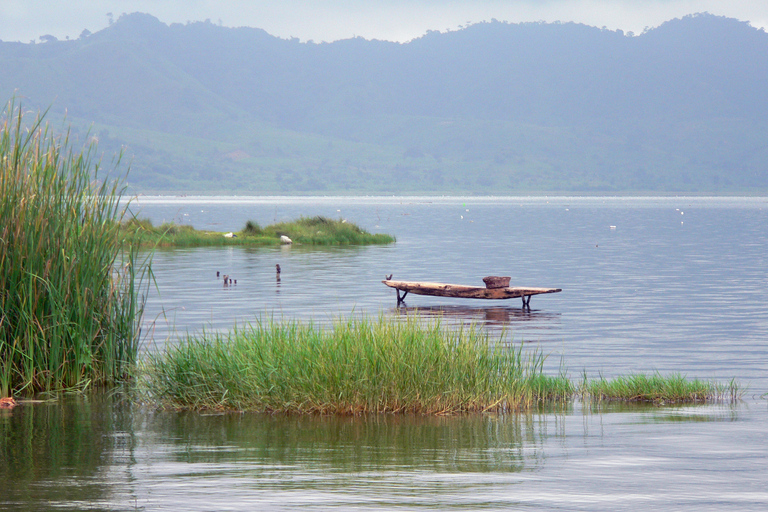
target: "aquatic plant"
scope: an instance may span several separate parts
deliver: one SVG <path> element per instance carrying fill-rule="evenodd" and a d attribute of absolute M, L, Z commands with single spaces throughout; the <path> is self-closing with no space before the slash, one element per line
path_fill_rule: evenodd
<path fill-rule="evenodd" d="M 291 222 L 284 222 L 271 225 L 264 228 L 264 232 L 273 234 L 278 238 L 282 235 L 288 236 L 296 243 L 318 245 L 343 245 L 384 244 L 391 243 L 396 240 L 388 234 L 372 234 L 354 224 L 343 219 L 334 220 L 323 216 L 303 217 Z"/>
<path fill-rule="evenodd" d="M 242 231 L 243 235 L 257 236 L 262 234 L 262 229 L 258 223 L 252 220 L 248 220 L 245 226 Z"/>
<path fill-rule="evenodd" d="M 161 354 L 150 355 L 145 367 L 147 392 L 156 401 L 170 408 L 217 409 L 334 414 L 387 413 L 405 412 L 430 414 L 527 409 L 545 401 L 567 398 L 575 391 L 565 376 L 548 377 L 542 373 L 544 357 L 538 352 L 524 353 L 522 346 L 516 348 L 490 342 L 488 335 L 475 328 L 443 329 L 438 322 L 427 324 L 414 319 L 399 321 L 395 319 L 357 317 L 335 321 L 329 329 L 295 321 L 278 322 L 269 320 L 225 333 L 190 335 L 183 342 L 169 347 Z"/>
<path fill-rule="evenodd" d="M 120 226 L 122 240 L 127 246 L 136 245 L 153 248 L 172 247 L 191 247 L 220 246 L 234 244 L 242 244 L 244 240 L 236 238 L 225 238 L 222 233 L 197 230 L 193 226 L 170 223 L 164 223 L 159 226 L 154 226 L 151 220 L 133 217 L 124 221 Z"/>
<path fill-rule="evenodd" d="M 99 176 L 99 164 L 92 159 L 95 147 L 91 146 L 79 152 L 73 150 L 67 133 L 57 138 L 39 113 L 33 120 L 10 101 L 0 120 L 0 280 L 0 395 L 73 388 L 116 382 L 127 374 L 136 357 L 143 301 L 138 290 L 142 274 L 135 249 L 121 246 L 119 235 L 120 200 L 122 191 L 119 181 Z"/>
<path fill-rule="evenodd" d="M 131 243 L 139 242 L 145 245 L 160 247 L 191 247 L 237 245 L 279 245 L 281 235 L 289 236 L 295 243 L 307 245 L 356 245 L 387 244 L 396 241 L 388 234 L 372 234 L 356 225 L 343 219 L 333 220 L 323 217 L 301 218 L 295 221 L 275 224 L 262 228 L 255 221 L 249 220 L 243 229 L 232 237 L 226 237 L 220 232 L 198 230 L 191 226 L 168 223 L 155 227 L 149 219 L 132 218 L 125 221 L 122 226 L 123 236 Z"/>
<path fill-rule="evenodd" d="M 495 340 L 477 327 L 443 328 L 439 322 L 413 317 L 403 320 L 360 316 L 334 322 L 330 327 L 322 328 L 296 321 L 263 321 L 224 333 L 205 333 L 189 336 L 161 353 L 151 354 L 143 367 L 145 391 L 152 401 L 168 408 L 238 410 L 271 412 L 338 414 L 394 413 L 447 414 L 470 412 L 528 410 L 551 402 L 560 403 L 580 397 L 585 400 L 650 401 L 656 403 L 691 402 L 740 397 L 740 389 L 733 381 L 725 385 L 678 376 L 646 375 L 590 380 L 585 375 L 580 386 L 573 383 L 562 368 L 557 376 L 544 375 L 544 357 L 539 351 L 506 345 L 503 339 Z"/>
<path fill-rule="evenodd" d="M 696 379 L 688 379 L 681 374 L 663 375 L 656 373 L 651 375 L 637 374 L 626 376 L 620 376 L 610 379 L 602 377 L 590 380 L 585 377 L 580 387 L 581 395 L 594 400 L 606 400 L 639 401 L 659 403 L 700 402 L 715 399 L 738 399 L 741 395 L 741 391 L 735 381 L 724 384 Z"/>

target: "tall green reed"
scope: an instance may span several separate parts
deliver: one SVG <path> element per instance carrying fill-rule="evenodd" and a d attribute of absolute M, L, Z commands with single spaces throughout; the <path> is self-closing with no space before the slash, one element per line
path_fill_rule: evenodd
<path fill-rule="evenodd" d="M 125 377 L 136 359 L 143 306 L 140 285 L 146 267 L 139 262 L 136 249 L 122 245 L 118 224 L 124 210 L 119 206 L 123 190 L 118 180 L 101 179 L 99 163 L 93 160 L 94 145 L 78 152 L 73 149 L 68 132 L 57 137 L 44 121 L 44 114 L 27 114 L 11 100 L 0 119 L 0 395 L 67 389 L 113 383 Z"/>

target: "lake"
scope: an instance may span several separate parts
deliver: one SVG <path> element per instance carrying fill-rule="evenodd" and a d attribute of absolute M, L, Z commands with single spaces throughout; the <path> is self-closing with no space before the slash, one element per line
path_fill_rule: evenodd
<path fill-rule="evenodd" d="M 434 317 L 448 325 L 479 324 L 497 337 L 547 354 L 547 372 L 566 370 L 572 378 L 661 372 L 722 381 L 736 380 L 747 389 L 742 402 L 687 406 L 611 405 L 574 402 L 565 407 L 528 414 L 484 415 L 441 418 L 403 417 L 331 418 L 158 412 L 108 396 L 77 397 L 0 412 L 0 478 L 7 485 L 0 506 L 13 510 L 213 510 L 372 509 L 695 510 L 764 510 L 768 505 L 768 309 L 768 198 L 641 197 L 140 197 L 131 204 L 138 216 L 224 232 L 241 230 L 248 219 L 263 225 L 304 216 L 342 217 L 370 231 L 393 234 L 398 242 L 389 246 L 321 248 L 299 246 L 160 250 L 152 258 L 157 287 L 150 288 L 144 325 L 145 350 L 159 350 L 190 332 L 223 330 L 268 318 L 298 319 L 324 325 L 336 318 L 360 314 Z M 481 285 L 486 275 L 508 275 L 513 286 L 558 287 L 562 293 L 532 297 L 530 310 L 522 308 L 520 299 L 485 301 L 409 295 L 402 307 L 381 280 L 391 273 L 394 279 Z M 218 272 L 238 280 L 236 285 L 224 286 Z M 281 280 L 276 280 L 275 264 L 282 266 Z"/>

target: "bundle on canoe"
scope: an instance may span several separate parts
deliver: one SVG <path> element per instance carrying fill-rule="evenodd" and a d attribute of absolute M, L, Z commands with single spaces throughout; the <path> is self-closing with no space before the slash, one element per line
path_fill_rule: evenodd
<path fill-rule="evenodd" d="M 508 286 L 509 278 L 490 276 L 484 279 L 485 287 L 428 282 L 400 281 L 386 279 L 382 281 L 386 286 L 396 289 L 398 304 L 402 303 L 409 292 L 420 295 L 460 298 L 487 299 L 507 299 L 521 297 L 523 302 L 523 307 L 529 307 L 531 295 L 561 292 L 560 288 L 547 288 L 513 287 Z"/>

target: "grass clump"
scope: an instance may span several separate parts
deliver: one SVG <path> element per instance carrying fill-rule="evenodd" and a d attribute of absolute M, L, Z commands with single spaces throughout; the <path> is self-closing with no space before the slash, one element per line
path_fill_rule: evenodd
<path fill-rule="evenodd" d="M 735 399 L 739 397 L 741 393 L 734 381 L 724 385 L 713 382 L 696 379 L 690 380 L 679 374 L 664 376 L 657 373 L 652 375 L 637 374 L 606 379 L 602 377 L 590 381 L 585 378 L 581 388 L 582 394 L 597 400 L 636 401 L 659 403 L 702 402 L 709 400 L 726 398 Z"/>
<path fill-rule="evenodd" d="M 242 234 L 248 236 L 257 236 L 262 235 L 263 232 L 261 227 L 256 221 L 248 220 L 245 226 L 242 231 Z"/>
<path fill-rule="evenodd" d="M 0 127 L 0 307 L 0 395 L 78 388 L 115 382 L 125 376 L 136 357 L 142 308 L 134 250 L 122 252 L 118 228 L 120 192 L 117 181 L 98 180 L 99 165 L 91 161 L 92 148 L 79 152 L 71 150 L 68 136 L 54 137 L 39 115 L 31 123 L 11 101 L 2 115 Z"/>
<path fill-rule="evenodd" d="M 200 231 L 189 225 L 180 225 L 173 223 L 165 223 L 159 226 L 154 226 L 150 219 L 130 218 L 122 223 L 120 227 L 122 239 L 126 245 L 136 245 L 154 247 L 190 247 L 213 246 L 222 246 L 232 242 L 239 243 L 237 238 L 224 238 L 223 233 Z"/>
<path fill-rule="evenodd" d="M 657 403 L 696 402 L 727 398 L 735 400 L 741 393 L 734 381 L 726 385 L 686 379 L 680 375 L 636 375 L 611 379 L 583 380 L 580 386 L 573 384 L 562 371 L 557 377 L 543 374 L 544 357 L 537 350 L 524 355 L 522 346 L 513 348 L 491 341 L 488 335 L 473 327 L 443 329 L 439 322 L 427 323 L 414 317 L 406 320 L 361 317 L 335 321 L 330 328 L 317 328 L 310 323 L 265 321 L 226 333 L 191 335 L 162 353 L 149 355 L 144 369 L 146 390 L 153 401 L 172 409 L 204 409 L 352 415 L 374 413 L 452 414 L 470 412 L 529 410 L 544 404 L 577 398 L 603 400 L 646 401 Z"/>
<path fill-rule="evenodd" d="M 228 236 L 220 232 L 199 230 L 187 225 L 181 226 L 169 222 L 155 228 L 150 220 L 134 218 L 128 220 L 122 224 L 123 237 L 129 242 L 160 247 L 186 247 L 234 245 L 259 246 L 280 245 L 282 235 L 288 236 L 294 243 L 308 245 L 364 245 L 393 243 L 395 239 L 387 234 L 372 234 L 354 224 L 341 219 L 332 220 L 325 217 L 301 218 L 295 221 L 275 224 L 262 228 L 256 221 L 249 220 L 241 231 Z"/>
<path fill-rule="evenodd" d="M 566 377 L 547 377 L 542 373 L 543 357 L 537 353 L 524 356 L 522 349 L 490 344 L 488 336 L 475 329 L 443 330 L 438 323 L 427 325 L 411 320 L 353 318 L 336 321 L 329 330 L 294 321 L 280 323 L 268 321 L 226 334 L 192 336 L 161 354 L 149 357 L 146 369 L 146 381 L 150 395 L 169 408 L 212 409 L 334 414 L 397 413 L 447 414 L 476 411 L 497 411 L 529 408 L 544 401 L 568 397 L 575 391 Z"/>
<path fill-rule="evenodd" d="M 303 217 L 291 222 L 285 222 L 267 226 L 263 231 L 274 234 L 278 239 L 281 235 L 287 236 L 297 243 L 311 245 L 352 245 L 375 244 L 387 244 L 396 241 L 390 235 L 382 234 L 372 234 L 354 224 L 342 219 L 336 220 L 321 216 Z"/>

